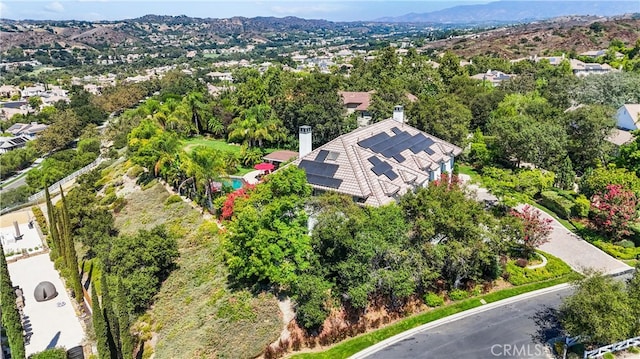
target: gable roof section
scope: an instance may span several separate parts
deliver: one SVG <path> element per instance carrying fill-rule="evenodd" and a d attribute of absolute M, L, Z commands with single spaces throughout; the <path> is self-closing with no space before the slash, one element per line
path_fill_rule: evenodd
<path fill-rule="evenodd" d="M 633 121 L 636 125 L 640 124 L 639 119 L 640 121 L 640 104 L 625 104 L 624 107 L 631 117 Z"/>
<path fill-rule="evenodd" d="M 394 201 L 396 196 L 401 195 L 422 185 L 429 180 L 429 171 L 437 170 L 441 164 L 460 154 L 463 149 L 409 126 L 390 119 L 363 127 L 341 136 L 313 151 L 304 157 L 293 162 L 298 166 L 306 170 L 308 181 L 314 188 L 338 192 L 363 199 L 366 205 L 380 206 Z"/>

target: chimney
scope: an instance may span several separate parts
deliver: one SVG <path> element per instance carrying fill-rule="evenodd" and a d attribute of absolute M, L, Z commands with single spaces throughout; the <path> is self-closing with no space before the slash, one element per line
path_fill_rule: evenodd
<path fill-rule="evenodd" d="M 404 113 L 403 106 L 399 105 L 398 105 L 394 107 L 393 114 L 393 120 L 398 121 L 396 122 L 404 123 Z"/>
<path fill-rule="evenodd" d="M 312 152 L 312 127 L 304 125 L 299 127 L 299 158 L 302 158 L 311 152 Z"/>

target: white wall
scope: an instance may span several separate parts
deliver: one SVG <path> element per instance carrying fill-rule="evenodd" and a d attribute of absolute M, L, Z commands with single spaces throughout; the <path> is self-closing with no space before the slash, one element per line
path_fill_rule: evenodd
<path fill-rule="evenodd" d="M 617 123 L 617 127 L 628 130 L 634 130 L 638 129 L 633 120 L 631 116 L 628 112 L 624 106 L 623 106 L 617 111 L 616 115 Z"/>

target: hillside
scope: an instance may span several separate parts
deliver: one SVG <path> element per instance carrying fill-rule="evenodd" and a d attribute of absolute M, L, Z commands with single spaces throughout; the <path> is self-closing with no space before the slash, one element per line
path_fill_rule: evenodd
<path fill-rule="evenodd" d="M 560 18 L 553 21 L 536 23 L 511 27 L 507 27 L 480 33 L 427 43 L 422 49 L 422 51 L 451 49 L 461 56 L 467 58 L 477 55 L 492 54 L 512 59 L 534 55 L 543 55 L 552 51 L 574 52 L 578 53 L 590 50 L 607 48 L 612 40 L 618 39 L 627 44 L 634 44 L 640 37 L 640 19 L 629 17 L 621 17 L 604 21 L 600 19 L 591 17 L 592 18 Z M 603 25 L 601 31 L 595 31 L 589 27 L 597 21 Z"/>
<path fill-rule="evenodd" d="M 235 358 L 255 357 L 261 353 L 266 345 L 278 338 L 282 327 L 277 300 L 272 294 L 263 293 L 259 294 L 234 290 L 228 282 L 219 233 L 215 223 L 204 219 L 200 213 L 181 200 L 166 202 L 170 195 L 160 183 L 143 190 L 134 184 L 135 180 L 123 174 L 126 167 L 121 167 L 112 172 L 112 181 L 118 184 L 118 195 L 126 197 L 126 206 L 115 216 L 117 229 L 124 234 L 136 233 L 139 229 L 149 229 L 163 223 L 171 234 L 177 236 L 180 255 L 176 268 L 162 285 L 152 308 L 133 325 L 133 330 L 139 332 L 146 342 L 144 358 L 155 352 L 155 358 L 210 358 L 214 357 Z"/>

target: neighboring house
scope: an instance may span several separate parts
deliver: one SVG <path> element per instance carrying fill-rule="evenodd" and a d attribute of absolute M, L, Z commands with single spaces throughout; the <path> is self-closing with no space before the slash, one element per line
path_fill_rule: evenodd
<path fill-rule="evenodd" d="M 48 128 L 48 125 L 42 124 L 38 124 L 37 122 L 33 122 L 29 124 L 20 123 L 16 123 L 9 127 L 6 131 L 16 136 L 25 136 L 31 139 L 35 138 L 38 134 Z"/>
<path fill-rule="evenodd" d="M 207 74 L 209 76 L 214 80 L 226 81 L 233 82 L 232 72 L 220 72 L 214 71 L 216 72 L 211 72 Z"/>
<path fill-rule="evenodd" d="M 18 148 L 24 147 L 29 140 L 29 138 L 22 136 L 17 136 L 15 137 L 0 137 L 0 154 L 8 152 Z"/>
<path fill-rule="evenodd" d="M 287 150 L 279 150 L 271 153 L 263 157 L 263 161 L 276 165 L 276 168 L 280 166 L 281 164 L 289 162 L 296 159 L 298 156 L 298 152 Z"/>
<path fill-rule="evenodd" d="M 617 121 L 617 127 L 621 129 L 630 131 L 639 129 L 640 127 L 639 115 L 640 111 L 640 104 L 625 104 L 618 109 L 615 116 Z"/>
<path fill-rule="evenodd" d="M 401 106 L 396 106 L 393 117 L 368 126 L 359 128 L 341 136 L 314 150 L 311 147 L 312 140 L 311 127 L 305 126 L 300 127 L 300 158 L 293 163 L 299 167 L 305 169 L 307 180 L 317 194 L 327 191 L 333 191 L 351 196 L 355 202 L 366 205 L 379 206 L 394 202 L 401 196 L 420 187 L 425 187 L 432 181 L 439 179 L 442 173 L 450 173 L 454 165 L 454 158 L 462 152 L 461 148 L 412 127 L 404 123 L 404 113 Z"/>
<path fill-rule="evenodd" d="M 0 87 L 0 98 L 10 98 L 15 95 L 16 95 L 20 96 L 21 94 L 20 90 L 18 87 L 9 85 L 3 85 L 1 86 Z"/>
<path fill-rule="evenodd" d="M 572 72 L 577 76 L 584 76 L 594 74 L 602 74 L 607 73 L 613 71 L 613 69 L 610 65 L 606 64 L 592 63 L 585 63 L 579 60 L 575 59 L 571 59 L 570 62 Z"/>
<path fill-rule="evenodd" d="M 584 52 L 579 54 L 581 56 L 589 57 L 594 59 L 606 55 L 608 51 L 608 49 L 604 49 L 600 50 L 593 50 Z M 616 51 L 614 55 L 616 59 L 621 59 L 625 56 L 621 53 Z"/>
<path fill-rule="evenodd" d="M 371 103 L 372 96 L 376 91 L 360 92 L 356 92 L 340 91 L 338 92 L 342 99 L 344 107 L 348 114 L 357 113 L 356 119 L 359 127 L 367 126 L 373 117 L 369 111 L 369 107 Z M 416 96 L 410 93 L 406 93 L 407 98 L 410 102 L 414 102 L 418 100 Z"/>
<path fill-rule="evenodd" d="M 482 73 L 471 76 L 471 78 L 484 81 L 489 81 L 493 86 L 497 86 L 503 81 L 508 80 L 516 76 L 511 74 L 506 74 L 500 71 L 494 70 L 489 70 L 485 73 Z"/>
<path fill-rule="evenodd" d="M 355 92 L 339 91 L 339 94 L 343 100 L 343 104 L 348 114 L 356 113 L 357 122 L 359 126 L 363 126 L 368 124 L 372 117 L 368 110 L 371 100 L 371 96 L 374 92 L 373 91 L 365 92 Z"/>
<path fill-rule="evenodd" d="M 29 87 L 25 87 L 22 91 L 22 98 L 26 98 L 34 96 L 41 96 L 46 91 L 44 85 L 38 84 Z"/>
<path fill-rule="evenodd" d="M 628 143 L 632 142 L 634 139 L 634 135 L 629 131 L 622 130 L 617 128 L 612 130 L 611 134 L 606 138 L 607 141 L 617 146 L 621 146 Z"/>

